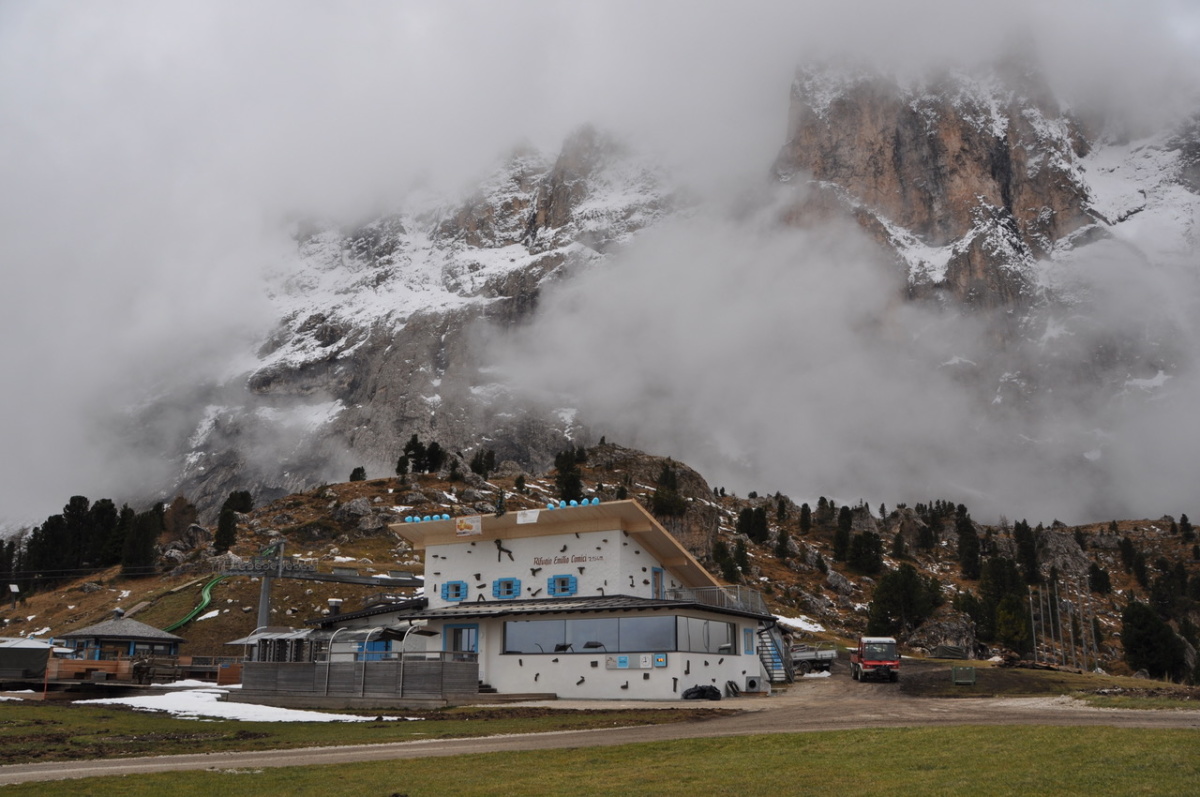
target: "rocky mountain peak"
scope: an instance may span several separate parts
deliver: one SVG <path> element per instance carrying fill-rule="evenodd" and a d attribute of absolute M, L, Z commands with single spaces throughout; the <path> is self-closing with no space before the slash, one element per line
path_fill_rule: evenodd
<path fill-rule="evenodd" d="M 571 440 L 571 425 L 482 405 L 480 395 L 496 398 L 504 391 L 482 372 L 473 340 L 482 321 L 504 328 L 533 313 L 543 285 L 602 261 L 607 251 L 663 217 L 672 204 L 663 173 L 610 136 L 591 127 L 582 127 L 567 138 L 559 152 L 550 157 L 529 147 L 516 148 L 465 198 L 419 196 L 387 214 L 352 225 L 307 222 L 295 232 L 296 254 L 274 265 L 267 287 L 279 321 L 259 348 L 242 394 L 232 387 L 201 411 L 183 457 L 181 487 L 208 511 L 221 492 L 207 486 L 235 483 L 254 489 L 285 485 L 292 491 L 338 475 L 352 463 L 389 473 L 407 436 L 417 433 L 465 451 L 506 423 L 520 426 L 499 449 L 503 457 L 544 466 Z M 247 446 L 271 453 L 246 457 Z"/>
<path fill-rule="evenodd" d="M 1086 152 L 1086 143 L 1073 119 L 1061 111 L 1037 72 L 996 69 L 979 75 L 955 70 L 908 82 L 864 69 L 800 69 L 793 83 L 788 138 L 776 160 L 774 170 L 780 182 L 802 180 L 818 194 L 792 210 L 788 220 L 803 225 L 807 203 L 828 203 L 830 194 L 881 242 L 898 251 L 916 293 L 946 289 L 962 302 L 982 306 L 1007 306 L 1030 298 L 1032 262 L 1052 252 L 1057 242 L 1094 220 L 1088 208 L 1088 192 L 1078 170 L 1078 158 Z"/>

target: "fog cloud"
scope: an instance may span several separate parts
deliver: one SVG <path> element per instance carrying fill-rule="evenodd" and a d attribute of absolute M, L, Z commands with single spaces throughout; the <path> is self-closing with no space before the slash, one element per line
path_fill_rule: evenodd
<path fill-rule="evenodd" d="M 346 217 L 387 207 L 415 185 L 466 186 L 501 152 L 523 139 L 552 151 L 570 129 L 589 121 L 657 151 L 687 182 L 716 195 L 764 175 L 784 135 L 788 86 L 796 63 L 832 57 L 872 59 L 888 67 L 920 68 L 933 61 L 987 58 L 1017 31 L 1033 30 L 1056 84 L 1103 93 L 1112 105 L 1170 115 L 1193 98 L 1197 60 L 1195 10 L 1181 2 L 1009 4 L 951 2 L 680 2 L 316 3 L 8 2 L 0 5 L 0 239 L 5 286 L 0 299 L 0 367 L 8 387 L 0 398 L 0 517 L 38 517 L 56 509 L 71 493 L 119 494 L 154 479 L 159 463 L 112 459 L 106 417 L 182 380 L 223 379 L 236 372 L 250 341 L 270 325 L 259 272 L 286 248 L 283 220 L 296 212 Z M 847 440 L 845 456 L 866 461 L 891 442 L 885 436 L 851 443 L 858 414 L 909 411 L 905 391 L 844 395 L 826 384 L 905 375 L 891 359 L 913 356 L 904 350 L 853 358 L 854 325 L 837 332 L 827 355 L 805 343 L 773 353 L 782 365 L 825 377 L 815 385 L 791 376 L 780 387 L 803 394 L 819 412 L 796 423 L 822 426 L 827 440 Z M 783 268 L 793 250 L 823 252 L 820 241 L 789 239 L 764 243 L 757 280 L 786 280 L 799 293 L 824 293 L 824 304 L 798 304 L 815 318 L 870 321 L 870 299 L 855 266 L 866 254 L 806 266 L 822 287 Z M 699 294 L 661 300 L 657 314 L 682 313 L 678 328 L 662 321 L 658 332 L 672 356 L 696 368 L 676 339 L 686 330 L 726 356 L 765 337 L 829 335 L 826 328 L 743 326 L 742 342 L 688 321 L 688 313 L 725 322 L 725 312 L 700 306 L 715 293 L 744 318 L 755 301 L 721 294 L 708 282 L 734 279 L 724 272 L 700 275 Z M 679 409 L 706 421 L 715 446 L 751 460 L 761 429 L 719 424 L 722 401 L 736 398 L 747 416 L 777 411 L 784 401 L 719 384 L 698 393 L 699 408 Z M 670 412 L 662 411 L 667 442 L 694 434 Z M 921 402 L 947 402 L 946 417 L 970 421 L 948 390 Z M 646 246 L 677 263 L 666 237 Z M 698 247 L 679 242 L 700 263 L 717 267 Z M 913 450 L 911 469 L 921 472 L 931 459 Z M 864 494 L 885 492 L 883 481 L 863 483 Z M 709 241 L 732 259 L 737 246 Z M 785 464 L 762 460 L 762 472 Z M 849 399 L 856 412 L 836 411 Z"/>
<path fill-rule="evenodd" d="M 1160 314 L 1170 298 L 1162 279 L 1129 280 L 1129 268 L 1104 270 L 1102 259 L 1091 260 L 1086 315 L 1099 319 L 1094 326 L 1037 316 L 1026 333 L 1032 341 L 1009 352 L 999 351 L 988 318 L 904 301 L 895 266 L 853 225 L 801 231 L 779 226 L 777 209 L 769 205 L 740 222 L 719 211 L 672 223 L 647 234 L 611 266 L 567 283 L 543 301 L 540 318 L 498 353 L 518 388 L 537 401 L 577 406 L 599 436 L 683 460 L 718 484 L 739 491 L 782 492 L 810 503 L 822 494 L 842 502 L 911 503 L 939 498 L 966 503 L 980 519 L 1021 518 L 1073 520 L 1179 511 L 1199 462 L 1190 410 L 1200 396 L 1193 383 L 1195 334 Z M 1107 400 L 1112 373 L 1092 369 L 1092 354 L 1107 338 L 1124 346 L 1151 345 L 1182 374 L 1166 390 L 1152 394 L 1134 385 L 1116 405 Z M 1040 381 L 1033 391 L 1009 389 L 1004 374 Z M 1070 330 L 1060 344 L 1043 333 L 1061 325 Z"/>

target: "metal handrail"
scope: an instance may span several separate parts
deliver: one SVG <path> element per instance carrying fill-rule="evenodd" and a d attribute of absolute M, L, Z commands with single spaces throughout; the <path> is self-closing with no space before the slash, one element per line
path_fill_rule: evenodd
<path fill-rule="evenodd" d="M 729 587 L 681 588 L 666 590 L 666 598 L 673 600 L 688 601 L 719 608 L 735 609 L 763 615 L 771 615 L 760 592 L 749 588 L 738 586 Z"/>

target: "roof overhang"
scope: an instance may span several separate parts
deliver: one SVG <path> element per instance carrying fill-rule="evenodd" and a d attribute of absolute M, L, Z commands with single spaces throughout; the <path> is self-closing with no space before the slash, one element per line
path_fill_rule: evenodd
<path fill-rule="evenodd" d="M 393 524 L 391 528 L 411 543 L 416 550 L 425 550 L 430 546 L 459 544 L 464 542 L 521 539 L 574 533 L 620 531 L 636 537 L 643 547 L 690 588 L 722 586 L 675 537 L 669 532 L 637 501 L 625 500 L 592 505 L 509 512 L 501 516 L 481 515 L 481 534 L 459 536 L 455 519 Z"/>
<path fill-rule="evenodd" d="M 410 623 L 417 620 L 451 621 L 461 619 L 508 618 L 543 615 L 588 613 L 625 614 L 634 612 L 696 610 L 718 614 L 750 618 L 762 621 L 771 617 L 752 611 L 729 607 L 721 607 L 699 602 L 615 595 L 577 598 L 556 598 L 525 600 L 479 601 L 435 608 L 413 609 L 399 612 L 395 617 L 395 623 Z"/>

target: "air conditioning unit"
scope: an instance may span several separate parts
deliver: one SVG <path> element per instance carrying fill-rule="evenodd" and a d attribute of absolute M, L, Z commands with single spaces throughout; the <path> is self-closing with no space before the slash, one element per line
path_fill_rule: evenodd
<path fill-rule="evenodd" d="M 745 685 L 743 691 L 749 693 L 770 693 L 770 685 L 768 680 L 760 676 L 747 676 L 745 680 Z"/>

